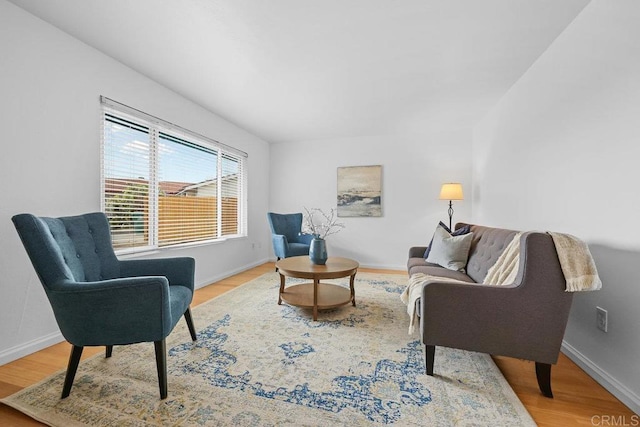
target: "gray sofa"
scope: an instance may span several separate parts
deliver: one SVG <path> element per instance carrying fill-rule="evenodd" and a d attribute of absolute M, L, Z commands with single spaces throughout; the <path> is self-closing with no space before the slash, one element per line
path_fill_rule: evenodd
<path fill-rule="evenodd" d="M 469 283 L 429 281 L 423 286 L 421 298 L 416 302 L 422 340 L 426 350 L 426 370 L 428 375 L 433 375 L 435 348 L 441 346 L 535 361 L 537 379 L 541 392 L 548 397 L 553 397 L 550 383 L 551 365 L 557 362 L 574 294 L 565 291 L 566 284 L 551 235 L 539 232 L 526 232 L 521 235 L 518 275 L 514 283 L 500 286 L 482 284 L 489 269 L 518 232 L 510 230 L 470 225 L 473 235 L 466 273 L 448 270 L 435 264 L 428 264 L 423 257 L 426 247 L 413 247 L 409 250 L 408 271 L 410 275 L 417 273 L 455 278 Z M 457 229 L 467 224 L 456 224 Z"/>

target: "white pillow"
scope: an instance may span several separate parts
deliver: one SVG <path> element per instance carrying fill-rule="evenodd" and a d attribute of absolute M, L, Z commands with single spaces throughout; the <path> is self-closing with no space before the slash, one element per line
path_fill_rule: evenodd
<path fill-rule="evenodd" d="M 445 268 L 456 271 L 465 272 L 465 270 L 472 241 L 473 235 L 471 232 L 460 236 L 453 236 L 442 227 L 438 226 L 435 230 L 430 252 L 427 258 L 426 262 L 437 264 Z"/>

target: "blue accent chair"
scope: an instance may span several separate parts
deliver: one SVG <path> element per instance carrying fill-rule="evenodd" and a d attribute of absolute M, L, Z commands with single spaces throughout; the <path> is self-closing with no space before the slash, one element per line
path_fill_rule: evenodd
<path fill-rule="evenodd" d="M 197 340 L 189 306 L 193 298 L 195 261 L 188 257 L 145 260 L 118 260 L 113 250 L 107 217 L 102 212 L 76 216 L 56 218 L 39 217 L 29 214 L 15 215 L 12 220 L 48 297 L 61 332 L 72 347 L 61 398 L 65 398 L 69 395 L 84 346 L 106 346 L 106 358 L 111 357 L 114 345 L 125 345 L 143 342 L 154 342 L 161 400 L 167 397 L 166 347 L 165 339 L 184 314 L 192 340 Z"/>
<path fill-rule="evenodd" d="M 271 229 L 272 235 L 272 240 L 274 252 L 278 260 L 289 257 L 307 255 L 309 254 L 310 244 L 314 236 L 306 234 L 301 234 L 302 221 L 303 217 L 302 213 L 282 214 L 268 212 L 267 215 Z"/>

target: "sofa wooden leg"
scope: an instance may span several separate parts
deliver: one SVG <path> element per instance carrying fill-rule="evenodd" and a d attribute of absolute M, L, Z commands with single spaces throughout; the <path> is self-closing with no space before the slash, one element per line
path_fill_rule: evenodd
<path fill-rule="evenodd" d="M 536 375 L 539 387 L 541 391 L 544 396 L 549 398 L 553 398 L 551 386 L 551 364 L 535 362 Z"/>
<path fill-rule="evenodd" d="M 160 393 L 161 399 L 165 399 L 168 395 L 167 380 L 166 350 L 166 344 L 164 338 L 163 340 L 154 342 L 155 348 L 156 361 Z"/>
<path fill-rule="evenodd" d="M 105 358 L 110 358 L 112 356 L 113 346 L 114 345 L 107 345 L 105 351 Z"/>
<path fill-rule="evenodd" d="M 71 352 L 69 360 L 62 392 L 61 399 L 63 399 L 69 396 L 71 389 L 75 376 L 80 360 L 83 351 L 83 347 L 74 345 Z"/>
<path fill-rule="evenodd" d="M 433 345 L 425 345 L 426 361 L 426 374 L 430 376 L 434 376 L 434 366 L 435 346 Z"/>

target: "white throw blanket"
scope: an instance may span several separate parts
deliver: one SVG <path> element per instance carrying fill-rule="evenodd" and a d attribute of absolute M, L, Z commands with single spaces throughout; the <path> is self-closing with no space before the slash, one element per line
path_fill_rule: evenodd
<path fill-rule="evenodd" d="M 485 284 L 494 285 L 505 285 L 514 283 L 518 272 L 519 265 L 520 243 L 522 233 L 517 233 L 501 254 L 495 263 L 488 271 L 484 281 Z"/>
<path fill-rule="evenodd" d="M 592 291 L 601 289 L 602 283 L 598 275 L 594 261 L 586 243 L 573 235 L 553 232 L 548 232 L 552 237 L 565 279 L 567 292 L 586 291 Z M 496 262 L 489 270 L 484 281 L 485 284 L 497 285 L 510 284 L 514 282 L 518 271 L 521 233 L 517 233 Z"/>
<path fill-rule="evenodd" d="M 563 273 L 566 281 L 566 291 L 569 292 L 598 290 L 602 288 L 602 282 L 598 275 L 595 263 L 589 250 L 588 245 L 576 237 L 571 235 L 553 232 L 549 232 L 554 242 Z"/>
<path fill-rule="evenodd" d="M 420 273 L 417 273 L 410 276 L 408 285 L 403 292 L 400 297 L 403 303 L 407 305 L 407 312 L 410 318 L 408 335 L 411 335 L 415 330 L 415 326 L 417 322 L 416 301 L 421 298 L 423 285 L 430 281 L 460 283 L 469 283 L 454 279 Z"/>

